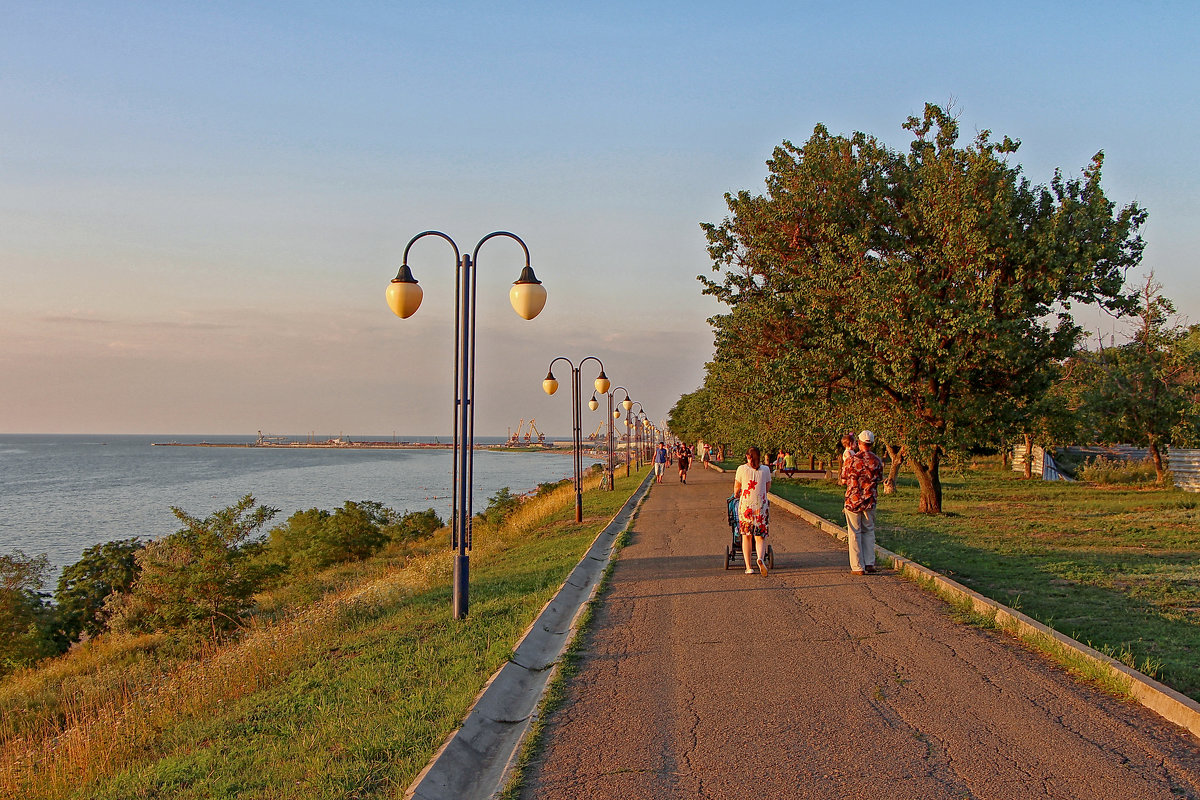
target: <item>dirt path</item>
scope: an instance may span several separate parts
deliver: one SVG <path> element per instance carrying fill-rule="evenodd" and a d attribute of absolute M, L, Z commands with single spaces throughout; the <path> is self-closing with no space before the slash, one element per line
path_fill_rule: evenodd
<path fill-rule="evenodd" d="M 722 569 L 728 534 L 723 504 L 732 487 L 732 475 L 694 470 L 686 487 L 668 470 L 667 483 L 653 488 L 618 563 L 566 704 L 551 720 L 545 748 L 531 771 L 525 798 L 715 798 L 862 798 L 930 800 L 937 798 L 1081 798 L 1200 798 L 1200 742 L 1151 713 L 1078 683 L 1007 637 L 953 622 L 942 602 L 892 574 L 850 576 L 844 545 L 777 508 L 771 518 L 776 567 L 767 578 Z"/>

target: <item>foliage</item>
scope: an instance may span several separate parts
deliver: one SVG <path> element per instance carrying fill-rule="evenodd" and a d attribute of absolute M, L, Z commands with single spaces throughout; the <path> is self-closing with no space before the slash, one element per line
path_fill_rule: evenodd
<path fill-rule="evenodd" d="M 704 387 L 700 387 L 695 391 L 681 396 L 668 414 L 668 427 L 670 431 L 684 441 L 693 442 L 698 440 L 713 441 L 724 432 L 713 412 L 716 401 L 711 392 Z"/>
<path fill-rule="evenodd" d="M 730 307 L 730 313 L 713 317 L 717 349 L 706 378 L 713 416 L 770 447 L 782 436 L 820 451 L 842 430 L 869 427 L 893 445 L 901 445 L 921 484 L 920 510 L 934 512 L 941 509 L 940 462 L 946 454 L 994 443 L 1021 420 L 1028 400 L 1043 395 L 1055 377 L 1049 366 L 1070 357 L 1082 332 L 1067 312 L 1072 301 L 1094 303 L 1120 314 L 1133 309 L 1133 299 L 1122 292 L 1125 271 L 1140 260 L 1143 245 L 1136 233 L 1146 214 L 1134 204 L 1117 211 L 1100 188 L 1102 154 L 1075 180 L 1056 173 L 1048 186 L 1034 186 L 1007 159 L 1020 145 L 1007 137 L 995 143 L 984 130 L 970 146 L 958 147 L 958 124 L 942 109 L 929 103 L 922 118 L 910 117 L 904 126 L 915 138 L 907 154 L 894 152 L 866 133 L 834 137 L 820 124 L 802 147 L 784 141 L 770 159 L 766 195 L 725 195 L 731 214 L 719 225 L 703 225 L 720 282 L 701 277 L 706 292 Z"/>
<path fill-rule="evenodd" d="M 184 525 L 179 531 L 147 544 L 136 556 L 140 574 L 129 595 L 116 595 L 110 600 L 114 626 L 136 632 L 165 631 L 187 628 L 218 633 L 241 625 L 252 604 L 251 598 L 262 575 L 251 555 L 256 549 L 244 547 L 248 540 L 277 513 L 277 509 L 264 506 L 258 508 L 252 495 L 246 495 L 235 504 L 202 519 L 190 515 L 175 506 L 171 510 Z"/>
<path fill-rule="evenodd" d="M 390 542 L 412 542 L 421 540 L 428 537 L 445 526 L 445 522 L 438 516 L 434 509 L 430 508 L 423 511 L 407 512 L 397 518 L 393 514 L 389 516 L 389 521 L 383 531 Z"/>
<path fill-rule="evenodd" d="M 537 484 L 536 496 L 541 497 L 549 494 L 555 491 L 567 483 L 567 479 L 544 482 Z"/>
<path fill-rule="evenodd" d="M 1170 322 L 1176 310 L 1150 274 L 1142 288 L 1138 308 L 1139 325 L 1128 342 L 1093 353 L 1081 353 L 1079 359 L 1086 367 L 1082 376 L 1086 401 L 1096 422 L 1098 438 L 1148 446 L 1159 484 L 1164 482 L 1163 448 L 1172 444 L 1184 446 L 1197 443 L 1200 421 L 1200 326 L 1184 327 Z"/>
<path fill-rule="evenodd" d="M 490 497 L 485 510 L 475 515 L 477 519 L 486 523 L 497 526 L 503 523 L 504 519 L 521 505 L 521 497 L 512 493 L 509 487 L 503 487 Z"/>
<path fill-rule="evenodd" d="M 0 555 L 0 675 L 6 674 L 15 668 L 26 665 L 55 652 L 51 633 L 52 615 L 42 591 L 45 573 L 50 569 L 46 555 L 30 557 L 20 550 L 14 550 L 6 555 Z"/>
<path fill-rule="evenodd" d="M 108 614 L 105 605 L 111 595 L 130 591 L 138 576 L 137 554 L 145 545 L 137 537 L 94 545 L 84 550 L 80 560 L 65 568 L 60 576 L 54 596 L 58 619 L 58 634 L 64 645 L 77 640 L 83 633 L 92 638 L 107 628 Z"/>
<path fill-rule="evenodd" d="M 1099 457 L 1086 463 L 1077 470 L 1077 480 L 1099 485 L 1124 485 L 1149 484 L 1157 482 L 1155 466 L 1151 460 L 1133 461 Z"/>
<path fill-rule="evenodd" d="M 267 547 L 269 558 L 289 570 L 320 570 L 337 563 L 360 560 L 376 552 L 390 540 L 383 526 L 391 521 L 392 512 L 375 501 L 346 501 L 342 507 L 331 512 L 314 508 L 292 514 L 284 524 L 271 530 Z"/>

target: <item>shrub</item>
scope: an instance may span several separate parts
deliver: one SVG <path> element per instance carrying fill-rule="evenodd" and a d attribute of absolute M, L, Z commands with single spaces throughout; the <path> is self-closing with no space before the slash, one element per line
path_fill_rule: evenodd
<path fill-rule="evenodd" d="M 111 595 L 130 591 L 139 573 L 136 555 L 146 545 L 136 537 L 94 545 L 84 550 L 81 559 L 65 569 L 59 579 L 55 593 L 58 621 L 58 636 L 64 648 L 83 634 L 93 637 L 107 628 L 109 615 L 104 606 Z"/>
<path fill-rule="evenodd" d="M 428 537 L 446 525 L 438 516 L 434 509 L 430 508 L 423 511 L 406 513 L 401 516 L 392 519 L 384 528 L 384 532 L 390 542 L 397 543 L 404 543 L 418 541 Z"/>
<path fill-rule="evenodd" d="M 537 485 L 536 496 L 541 497 L 551 493 L 569 482 L 567 478 L 562 480 L 540 483 Z"/>
<path fill-rule="evenodd" d="M 509 487 L 503 487 L 489 498 L 488 505 L 483 512 L 476 515 L 477 519 L 497 527 L 502 524 L 505 518 L 521 505 L 521 496 L 512 494 Z"/>
<path fill-rule="evenodd" d="M 317 570 L 339 563 L 363 559 L 375 553 L 388 542 L 392 535 L 385 530 L 385 526 L 398 523 L 392 511 L 373 501 L 347 502 L 341 507 L 330 512 L 315 508 L 294 513 L 284 524 L 272 530 L 267 548 L 270 559 L 290 570 Z"/>
<path fill-rule="evenodd" d="M 1081 466 L 1076 474 L 1079 480 L 1099 485 L 1124 485 L 1155 484 L 1157 477 L 1155 468 L 1151 460 L 1129 461 L 1115 459 L 1108 459 L 1101 456 Z"/>
<path fill-rule="evenodd" d="M 13 550 L 10 554 L 0 556 L 0 675 L 6 674 L 16 668 L 27 665 L 55 652 L 51 632 L 53 616 L 42 589 L 49 564 L 46 555 L 31 557 L 18 550 Z"/>
<path fill-rule="evenodd" d="M 261 577 L 249 550 L 241 546 L 278 512 L 272 507 L 257 507 L 253 495 L 246 495 L 237 503 L 200 520 L 173 506 L 171 510 L 184 525 L 183 529 L 146 545 L 136 556 L 140 574 L 129 595 L 111 595 L 105 611 L 112 614 L 111 627 L 137 632 L 164 631 L 188 628 L 209 630 L 215 638 L 218 633 L 240 625 L 252 604 L 251 598 Z"/>

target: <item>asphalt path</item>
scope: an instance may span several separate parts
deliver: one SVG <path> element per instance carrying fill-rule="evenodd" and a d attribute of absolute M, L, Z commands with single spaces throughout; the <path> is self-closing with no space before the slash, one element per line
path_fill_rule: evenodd
<path fill-rule="evenodd" d="M 723 503 L 732 490 L 733 475 L 696 470 L 682 486 L 671 469 L 663 485 L 654 486 L 633 528 L 632 541 L 622 552 L 588 638 L 578 674 L 568 683 L 566 703 L 549 719 L 544 747 L 528 773 L 524 798 L 714 798 L 864 798 L 930 800 L 941 798 L 1060 798 L 1142 800 L 1200 796 L 1200 741 L 1149 711 L 1082 684 L 1006 635 L 954 622 L 943 602 L 890 572 L 851 576 L 844 544 L 777 508 L 771 511 L 771 537 L 777 565 L 767 577 L 724 569 L 724 547 L 731 540 Z"/>

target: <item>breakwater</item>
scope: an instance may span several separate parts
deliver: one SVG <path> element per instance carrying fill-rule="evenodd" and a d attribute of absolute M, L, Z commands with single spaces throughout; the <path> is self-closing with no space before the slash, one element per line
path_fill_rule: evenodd
<path fill-rule="evenodd" d="M 205 441 L 197 442 L 153 442 L 150 446 L 165 447 L 252 448 L 294 449 L 452 449 L 453 443 L 440 443 L 373 441 L 361 441 L 330 440 L 317 442 L 209 442 Z M 475 449 L 482 449 L 489 446 L 476 444 Z"/>

